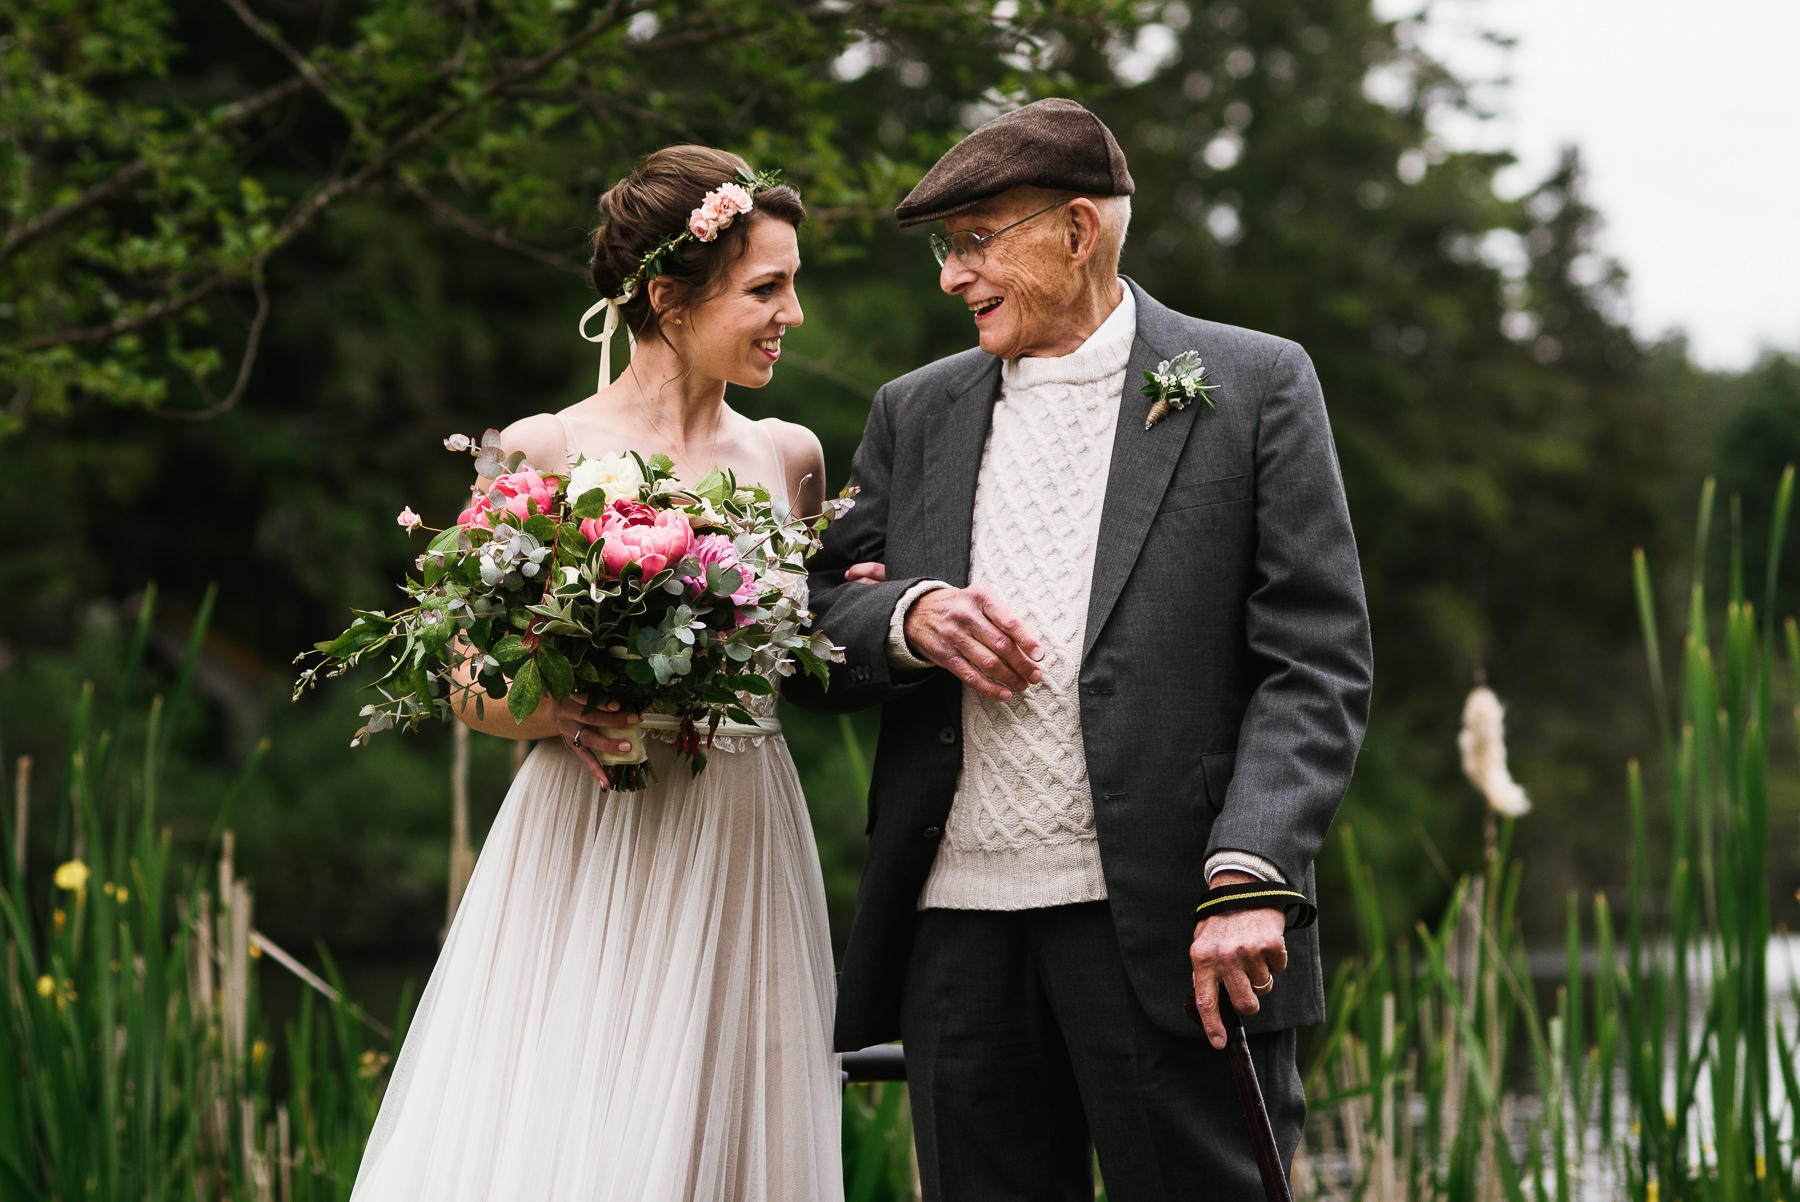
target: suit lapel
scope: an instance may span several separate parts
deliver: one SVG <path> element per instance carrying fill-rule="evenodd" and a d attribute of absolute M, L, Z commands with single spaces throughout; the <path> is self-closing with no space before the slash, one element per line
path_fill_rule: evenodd
<path fill-rule="evenodd" d="M 920 533 L 926 549 L 926 574 L 961 588 L 968 585 L 972 535 L 973 504 L 1000 380 L 999 361 L 990 357 L 981 371 L 958 392 L 951 394 L 945 407 L 928 415 L 925 436 L 926 529 Z"/>
<path fill-rule="evenodd" d="M 1084 659 L 1098 637 L 1131 572 L 1195 422 L 1209 410 L 1200 400 L 1170 413 L 1150 431 L 1143 428 L 1151 401 L 1140 393 L 1145 371 L 1184 348 L 1164 348 L 1165 309 L 1129 280 L 1135 294 L 1137 329 L 1123 385 L 1095 558 L 1083 650 Z"/>

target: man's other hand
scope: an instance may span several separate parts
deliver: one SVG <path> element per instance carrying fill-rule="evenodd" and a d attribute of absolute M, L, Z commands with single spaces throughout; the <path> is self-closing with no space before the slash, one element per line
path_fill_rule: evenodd
<path fill-rule="evenodd" d="M 1217 1002 L 1221 985 L 1239 1016 L 1250 1016 L 1260 1009 L 1260 998 L 1273 991 L 1275 975 L 1284 971 L 1288 961 L 1285 939 L 1286 915 L 1280 908 L 1265 908 L 1222 914 L 1197 922 L 1190 951 L 1195 1002 L 1211 1044 L 1222 1050 L 1228 1040 Z M 1258 882 L 1258 877 L 1228 870 L 1217 873 L 1211 882 L 1214 886 Z"/>
<path fill-rule="evenodd" d="M 1045 653 L 1036 636 L 991 589 L 979 585 L 964 589 L 945 587 L 928 592 L 915 601 L 903 622 L 906 641 L 915 655 L 946 669 L 988 699 L 1007 700 L 1043 678 L 1038 665 Z"/>

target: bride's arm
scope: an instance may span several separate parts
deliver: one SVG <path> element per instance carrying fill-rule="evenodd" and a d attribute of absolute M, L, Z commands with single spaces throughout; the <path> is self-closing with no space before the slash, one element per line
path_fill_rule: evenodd
<path fill-rule="evenodd" d="M 599 726 L 621 727 L 637 723 L 637 715 L 620 713 L 617 703 L 603 699 L 592 713 L 587 711 L 585 696 L 577 694 L 560 703 L 546 693 L 536 710 L 522 722 L 515 722 L 504 701 L 489 697 L 475 684 L 470 665 L 466 662 L 453 671 L 452 705 L 459 719 L 471 729 L 502 738 L 529 740 L 561 737 L 603 785 L 609 780 L 595 753 L 599 751 L 629 752 L 629 743 L 602 738 L 598 733 Z M 521 450 L 532 465 L 541 471 L 566 472 L 568 453 L 561 423 L 551 414 L 538 414 L 515 423 L 502 432 L 502 450 L 508 454 Z M 479 495 L 492 486 L 492 479 L 478 478 L 470 495 Z M 456 645 L 466 653 L 470 648 L 459 637 Z"/>

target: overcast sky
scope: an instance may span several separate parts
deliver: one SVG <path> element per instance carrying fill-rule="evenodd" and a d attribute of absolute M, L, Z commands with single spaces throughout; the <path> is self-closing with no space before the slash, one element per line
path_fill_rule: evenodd
<path fill-rule="evenodd" d="M 1443 131 L 1454 146 L 1509 147 L 1524 161 L 1501 178 L 1502 191 L 1515 195 L 1548 172 L 1562 143 L 1580 146 L 1589 172 L 1589 197 L 1606 219 L 1601 247 L 1628 268 L 1632 325 L 1651 338 L 1677 326 L 1687 331 L 1697 360 L 1716 369 L 1746 367 L 1763 347 L 1800 348 L 1800 0 L 1439 0 L 1432 7 L 1426 46 L 1465 77 L 1512 80 L 1498 98 L 1504 115 L 1479 127 L 1458 122 Z M 1377 12 L 1390 19 L 1419 12 L 1421 0 L 1376 0 Z M 1514 50 L 1501 52 L 1479 39 L 1483 28 L 1517 38 Z"/>

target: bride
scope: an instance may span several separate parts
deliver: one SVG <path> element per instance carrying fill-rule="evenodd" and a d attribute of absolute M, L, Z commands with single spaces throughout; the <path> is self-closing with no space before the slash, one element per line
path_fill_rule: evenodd
<path fill-rule="evenodd" d="M 792 1202 L 841 1198 L 839 1073 L 831 1048 L 832 962 L 819 860 L 796 772 L 774 718 L 774 697 L 749 698 L 760 724 L 723 733 L 698 778 L 646 729 L 658 782 L 642 793 L 611 792 L 599 753 L 629 749 L 599 730 L 635 724 L 636 717 L 550 700 L 517 726 L 501 705 L 461 711 L 469 727 L 506 738 L 540 740 L 520 771 L 493 826 L 398 1059 L 355 1184 L 355 1202 L 495 1199 Z M 563 470 L 577 457 L 628 449 L 669 455 L 688 486 L 717 464 L 804 513 L 818 513 L 825 497 L 821 445 L 805 427 L 742 416 L 724 402 L 727 384 L 758 389 L 771 379 L 784 332 L 803 321 L 794 289 L 803 206 L 793 189 L 759 180 L 749 192 L 731 183 L 747 165 L 734 154 L 694 145 L 654 152 L 601 198 L 590 271 L 601 297 L 622 297 L 615 312 L 637 340 L 628 371 L 575 406 L 514 423 L 503 440 L 544 471 Z"/>

